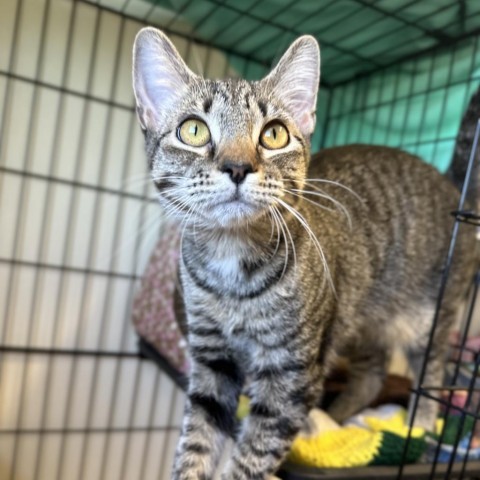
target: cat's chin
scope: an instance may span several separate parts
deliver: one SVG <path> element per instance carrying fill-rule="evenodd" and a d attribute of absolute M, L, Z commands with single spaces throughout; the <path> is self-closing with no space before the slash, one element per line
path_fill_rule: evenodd
<path fill-rule="evenodd" d="M 265 212 L 265 208 L 242 200 L 233 200 L 213 206 L 209 212 L 208 219 L 212 226 L 229 229 L 241 228 L 251 224 L 261 217 Z"/>

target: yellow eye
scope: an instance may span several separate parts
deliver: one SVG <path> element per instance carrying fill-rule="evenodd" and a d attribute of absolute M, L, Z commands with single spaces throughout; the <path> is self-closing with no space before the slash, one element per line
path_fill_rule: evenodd
<path fill-rule="evenodd" d="M 260 136 L 260 142 L 262 146 L 268 149 L 279 149 L 285 147 L 289 142 L 289 135 L 287 129 L 281 122 L 275 121 L 266 125 L 262 132 Z"/>
<path fill-rule="evenodd" d="M 200 147 L 206 145 L 210 140 L 210 132 L 206 124 L 202 121 L 198 119 L 188 119 L 181 124 L 178 130 L 178 136 L 181 141 L 186 144 L 192 146 L 196 147 Z"/>

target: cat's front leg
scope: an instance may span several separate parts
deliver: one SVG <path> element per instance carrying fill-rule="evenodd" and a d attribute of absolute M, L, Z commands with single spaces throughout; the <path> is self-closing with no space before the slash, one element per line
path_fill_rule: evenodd
<path fill-rule="evenodd" d="M 233 480 L 270 479 L 285 458 L 296 435 L 306 424 L 309 412 L 319 397 L 322 383 L 319 379 L 321 375 L 320 368 L 315 366 L 309 369 L 302 364 L 294 361 L 287 365 L 273 365 L 258 371 L 249 389 L 251 396 L 251 410 L 249 416 L 244 421 L 241 432 L 226 470 L 222 476 L 222 480 Z"/>
<path fill-rule="evenodd" d="M 228 350 L 220 338 L 212 338 L 211 333 L 209 339 L 201 339 L 197 342 L 194 333 L 190 337 L 191 343 L 192 367 L 182 430 L 175 457 L 173 475 L 173 480 L 208 480 L 212 479 L 226 436 L 232 436 L 236 427 L 235 416 L 239 395 L 243 382 L 243 377 L 240 370 L 228 354 Z M 202 333 L 206 333 L 208 329 L 202 328 Z"/>

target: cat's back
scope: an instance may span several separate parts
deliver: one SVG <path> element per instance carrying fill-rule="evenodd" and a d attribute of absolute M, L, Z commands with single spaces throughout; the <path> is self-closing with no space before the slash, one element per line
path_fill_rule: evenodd
<path fill-rule="evenodd" d="M 351 221 L 350 227 L 338 212 L 325 212 L 309 205 L 320 235 L 323 222 L 327 222 L 335 232 L 344 232 L 335 238 L 342 238 L 341 243 L 335 242 L 333 247 L 344 263 L 344 270 L 356 275 L 356 284 L 368 284 L 368 277 L 377 279 L 376 285 L 384 298 L 390 298 L 390 293 L 395 291 L 395 296 L 404 298 L 406 305 L 418 292 L 422 297 L 427 292 L 433 297 L 438 290 L 438 280 L 448 249 L 453 223 L 451 212 L 457 208 L 460 193 L 452 182 L 434 168 L 413 155 L 395 148 L 365 145 L 351 145 L 326 149 L 313 156 L 309 173 L 309 179 L 320 179 L 316 185 L 343 205 L 350 215 Z M 467 227 L 461 229 L 457 244 L 458 259 L 454 267 L 455 272 L 467 272 L 473 264 L 473 255 L 475 238 L 474 229 Z M 463 289 L 463 281 L 459 283 L 459 291 Z"/>
<path fill-rule="evenodd" d="M 387 147 L 357 144 L 326 149 L 312 156 L 309 172 L 309 178 L 326 180 L 333 183 L 319 183 L 322 189 L 326 189 L 328 193 L 346 205 L 346 207 L 362 217 L 365 215 L 375 222 L 402 218 L 411 220 L 417 225 L 424 221 L 426 228 L 430 226 L 435 230 L 434 224 L 452 225 L 450 213 L 458 204 L 459 192 L 453 183 L 432 166 L 423 162 L 420 158 L 398 149 Z M 337 183 L 347 187 L 350 191 L 337 185 Z"/>
<path fill-rule="evenodd" d="M 399 149 L 381 146 L 358 144 L 329 148 L 313 155 L 309 171 L 309 178 L 323 178 L 343 183 L 355 189 L 359 194 L 363 193 L 367 196 L 377 193 L 387 194 L 386 190 L 391 191 L 400 191 L 403 197 L 414 191 L 418 194 L 424 193 L 432 188 L 443 193 L 450 193 L 457 201 L 458 192 L 451 182 L 432 166 L 427 164 L 417 157 Z"/>

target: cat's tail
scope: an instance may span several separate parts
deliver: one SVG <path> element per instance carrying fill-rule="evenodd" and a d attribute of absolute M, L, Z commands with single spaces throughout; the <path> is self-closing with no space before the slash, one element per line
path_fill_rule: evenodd
<path fill-rule="evenodd" d="M 457 137 L 451 164 L 446 174 L 461 192 L 463 186 L 467 171 L 472 148 L 474 141 L 478 123 L 480 119 L 480 86 L 471 98 L 466 111 L 463 117 Z M 480 216 L 480 145 L 478 145 L 476 150 L 473 167 L 471 173 L 469 187 L 467 193 L 467 198 L 470 204 Z"/>

